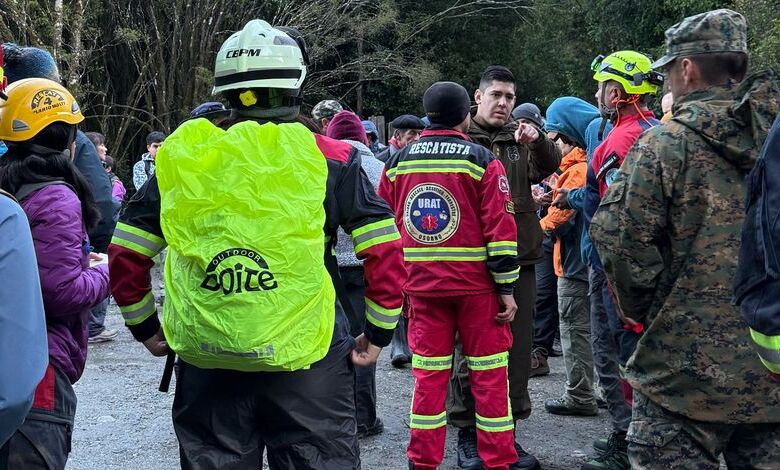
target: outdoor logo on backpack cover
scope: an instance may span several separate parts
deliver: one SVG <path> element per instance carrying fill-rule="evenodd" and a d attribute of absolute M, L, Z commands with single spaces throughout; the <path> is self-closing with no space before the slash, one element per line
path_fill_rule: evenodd
<path fill-rule="evenodd" d="M 257 251 L 245 248 L 232 248 L 223 251 L 214 256 L 206 268 L 206 276 L 199 287 L 215 292 L 222 291 L 223 295 L 229 295 L 271 290 L 276 289 L 278 284 L 267 263 Z"/>
<path fill-rule="evenodd" d="M 439 244 L 450 238 L 457 230 L 460 219 L 460 211 L 457 202 L 450 192 L 440 185 L 426 183 L 418 185 L 412 189 L 406 199 L 404 209 L 404 221 L 406 230 L 413 239 L 424 244 Z"/>

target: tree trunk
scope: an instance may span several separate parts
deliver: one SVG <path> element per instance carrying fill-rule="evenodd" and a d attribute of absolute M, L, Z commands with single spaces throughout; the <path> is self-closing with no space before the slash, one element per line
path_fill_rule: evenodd
<path fill-rule="evenodd" d="M 61 57 L 62 41 L 64 20 L 63 15 L 63 0 L 55 0 L 54 3 L 55 20 L 53 38 L 52 44 L 53 56 L 56 61 L 59 62 Z"/>

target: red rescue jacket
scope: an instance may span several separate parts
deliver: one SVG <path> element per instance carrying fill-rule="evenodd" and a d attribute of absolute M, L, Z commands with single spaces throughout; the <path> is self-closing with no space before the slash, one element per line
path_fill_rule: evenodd
<path fill-rule="evenodd" d="M 485 148 L 469 141 L 466 135 L 455 130 L 425 130 L 419 141 L 404 148 L 389 161 L 380 182 L 379 193 L 395 211 L 395 220 L 402 237 L 404 256 L 408 277 L 404 291 L 419 295 L 442 296 L 486 293 L 498 290 L 502 293 L 511 293 L 520 269 L 517 257 L 517 231 L 510 189 L 503 165 Z"/>

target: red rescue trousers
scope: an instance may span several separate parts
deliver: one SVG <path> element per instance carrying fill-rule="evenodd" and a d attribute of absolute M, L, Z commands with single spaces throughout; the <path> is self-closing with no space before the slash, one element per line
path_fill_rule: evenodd
<path fill-rule="evenodd" d="M 478 451 L 486 469 L 505 470 L 518 459 L 514 446 L 514 424 L 508 396 L 508 351 L 512 343 L 512 336 L 509 324 L 500 324 L 494 319 L 500 309 L 496 293 L 443 297 L 410 296 L 408 338 L 413 357 L 412 365 L 415 384 L 410 420 L 411 437 L 407 452 L 416 469 L 436 469 L 443 459 L 446 433 L 446 412 L 445 405 L 456 334 L 460 337 L 467 362 L 473 397 L 475 401 Z"/>

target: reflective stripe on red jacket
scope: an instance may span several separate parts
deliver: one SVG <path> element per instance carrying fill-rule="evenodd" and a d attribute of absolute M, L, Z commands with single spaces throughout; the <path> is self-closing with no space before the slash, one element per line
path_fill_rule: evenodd
<path fill-rule="evenodd" d="M 379 192 L 394 209 L 396 223 L 401 233 L 408 276 L 405 291 L 423 295 L 441 296 L 492 292 L 511 293 L 519 272 L 517 257 L 517 228 L 514 220 L 511 194 L 503 165 L 485 148 L 469 141 L 467 136 L 452 130 L 426 130 L 419 141 L 406 147 L 389 161 L 380 183 Z"/>

